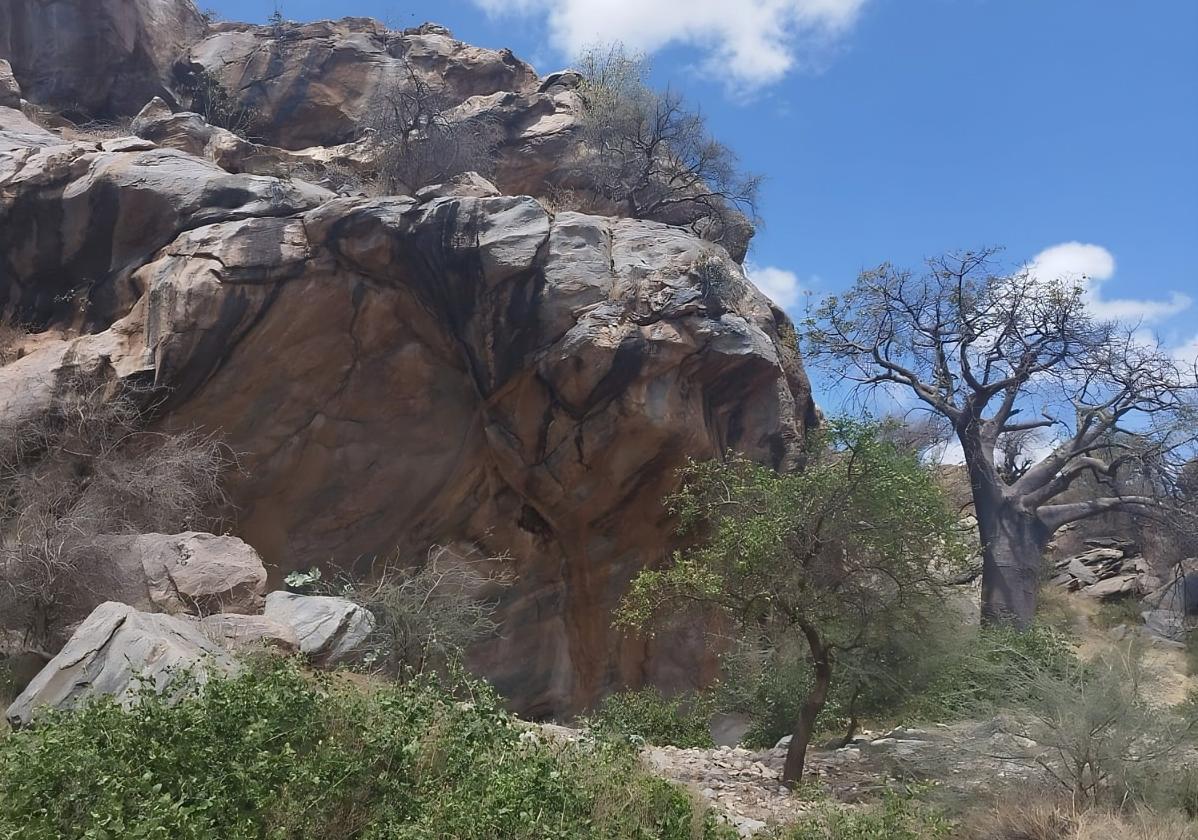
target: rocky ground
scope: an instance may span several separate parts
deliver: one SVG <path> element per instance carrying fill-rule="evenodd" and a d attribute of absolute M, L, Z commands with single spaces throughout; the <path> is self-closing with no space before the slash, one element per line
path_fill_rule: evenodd
<path fill-rule="evenodd" d="M 850 806 L 877 801 L 887 787 L 900 782 L 931 782 L 945 800 L 969 802 L 978 800 L 1002 785 L 1041 780 L 1033 757 L 1043 749 L 1033 741 L 1014 733 L 1021 729 L 1015 719 L 999 715 L 991 720 L 916 728 L 900 727 L 884 732 L 862 732 L 845 748 L 815 748 L 809 753 L 804 787 L 795 792 L 779 782 L 786 754 L 785 745 L 764 750 L 725 746 L 707 749 L 648 746 L 641 755 L 646 765 L 659 775 L 685 785 L 725 816 L 746 837 L 770 826 L 792 822 L 828 798 Z M 559 726 L 541 726 L 542 731 L 555 738 L 577 739 L 580 731 Z"/>

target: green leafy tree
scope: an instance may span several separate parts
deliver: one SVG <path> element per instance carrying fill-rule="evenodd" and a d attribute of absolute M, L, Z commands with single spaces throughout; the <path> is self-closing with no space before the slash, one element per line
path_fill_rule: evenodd
<path fill-rule="evenodd" d="M 797 642 L 806 646 L 813 681 L 795 720 L 782 780 L 791 785 L 801 780 L 805 756 L 818 717 L 828 700 L 840 663 L 868 662 L 875 667 L 886 659 L 869 653 L 883 649 L 897 627 L 916 627 L 941 608 L 941 581 L 960 561 L 955 520 L 930 474 L 915 457 L 880 438 L 876 426 L 841 419 L 812 436 L 809 461 L 802 473 L 780 474 L 738 456 L 722 462 L 693 463 L 685 469 L 683 488 L 669 500 L 684 533 L 694 538 L 693 547 L 678 553 L 665 568 L 642 571 L 634 580 L 616 619 L 623 626 L 652 629 L 656 622 L 691 612 L 706 614 L 718 625 L 731 622 L 743 644 L 757 647 L 764 655 Z"/>

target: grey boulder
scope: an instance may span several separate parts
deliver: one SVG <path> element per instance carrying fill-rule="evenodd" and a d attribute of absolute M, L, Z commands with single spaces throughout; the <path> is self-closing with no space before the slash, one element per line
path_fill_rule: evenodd
<path fill-rule="evenodd" d="M 368 610 L 344 598 L 303 595 L 279 591 L 270 593 L 266 598 L 265 617 L 292 628 L 298 640 L 300 651 L 317 665 L 330 666 L 352 662 L 360 657 L 375 626 L 375 618 Z"/>
<path fill-rule="evenodd" d="M 160 694 L 181 693 L 190 686 L 201 684 L 213 673 L 229 673 L 237 667 L 227 652 L 207 636 L 197 619 L 141 612 L 125 604 L 108 602 L 98 606 L 77 629 L 60 653 L 52 659 L 8 708 L 6 718 L 14 728 L 29 724 L 39 709 L 71 709 L 93 697 L 110 696 L 126 706 L 134 703 L 140 692 L 151 687 Z"/>

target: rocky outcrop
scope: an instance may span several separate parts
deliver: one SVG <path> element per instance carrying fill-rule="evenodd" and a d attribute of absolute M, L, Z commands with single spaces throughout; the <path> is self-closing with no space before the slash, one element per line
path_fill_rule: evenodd
<path fill-rule="evenodd" d="M 1099 601 L 1116 600 L 1149 592 L 1160 585 L 1160 579 L 1155 576 L 1152 565 L 1140 555 L 1134 542 L 1112 537 L 1085 539 L 1086 551 L 1057 561 L 1055 565 L 1057 574 L 1051 582 L 1070 591 L 1079 591 Z"/>
<path fill-rule="evenodd" d="M 261 611 L 266 591 L 267 573 L 258 554 L 248 545 L 235 537 L 189 532 L 175 535 L 153 534 L 105 538 L 101 549 L 111 560 L 113 568 L 123 572 L 119 601 L 146 609 L 175 614 L 204 616 L 220 613 L 254 614 Z"/>
<path fill-rule="evenodd" d="M 330 192 L 303 182 L 230 174 L 208 161 L 136 138 L 109 140 L 93 144 L 68 144 L 39 129 L 34 142 L 26 144 L 20 137 L 28 131 L 2 134 L 0 153 L 0 310 L 38 330 L 51 323 L 70 323 L 89 331 L 106 326 L 127 311 L 141 291 L 131 284 L 131 273 L 182 231 L 229 220 L 291 215 L 332 198 Z"/>
<path fill-rule="evenodd" d="M 197 620 L 160 614 L 143 613 L 128 605 L 111 602 L 99 606 L 78 628 L 62 650 L 33 680 L 7 710 L 6 719 L 15 727 L 28 724 L 40 709 L 69 709 L 92 697 L 110 696 L 123 703 L 132 703 L 144 687 L 151 687 L 161 694 L 169 695 L 183 686 L 204 682 L 212 672 L 228 672 L 234 668 L 234 662 L 223 648 L 208 638 Z"/>
<path fill-rule="evenodd" d="M 81 116 L 95 118 L 134 114 L 154 96 L 171 98 L 170 82 L 175 61 L 207 32 L 205 23 L 190 0 L 6 0 L 0 4 L 0 58 L 8 60 L 28 100 L 64 109 Z"/>
<path fill-rule="evenodd" d="M 185 87 L 201 73 L 210 75 L 240 103 L 254 112 L 256 129 L 268 143 L 290 149 L 351 142 L 390 92 L 406 88 L 413 72 L 432 81 L 451 103 L 460 103 L 474 96 L 535 90 L 538 78 L 532 68 L 505 50 L 486 50 L 459 42 L 438 26 L 393 33 L 375 20 L 348 18 L 336 21 L 270 26 L 222 23 L 190 49 L 177 68 L 177 80 Z"/>
<path fill-rule="evenodd" d="M 305 179 L 326 181 L 340 169 L 359 179 L 367 178 L 377 167 L 377 148 L 365 139 L 337 146 L 321 146 L 294 151 L 290 151 L 249 141 L 229 130 L 209 124 L 200 114 L 185 111 L 173 112 L 168 104 L 160 98 L 156 97 L 139 112 L 130 125 L 132 134 L 163 147 L 179 150 L 208 160 L 227 172 L 238 174 L 243 173 L 288 178 L 300 172 Z"/>
<path fill-rule="evenodd" d="M 286 572 L 326 562 L 361 573 L 386 556 L 422 557 L 430 544 L 460 543 L 509 567 L 519 581 L 502 595 L 503 634 L 476 648 L 473 661 L 529 715 L 566 714 L 583 709 L 608 688 L 625 682 L 694 683 L 705 676 L 698 629 L 655 641 L 622 637 L 610 627 L 610 613 L 634 572 L 666 557 L 674 546 L 673 524 L 661 504 L 685 459 L 713 457 L 731 448 L 781 468 L 795 463 L 814 409 L 787 320 L 749 282 L 725 250 L 665 224 L 546 210 L 535 198 L 498 193 L 541 179 L 576 125 L 577 74 L 557 74 L 542 81 L 508 54 L 466 47 L 436 28 L 392 34 L 372 22 L 352 21 L 277 28 L 221 25 L 192 49 L 181 73 L 210 69 L 279 129 L 274 142 L 297 146 L 349 138 L 373 95 L 409 67 L 440 80 L 463 113 L 495 113 L 510 134 L 497 185 L 469 174 L 409 197 L 339 197 L 298 177 L 271 177 L 275 166 L 354 156 L 363 147 L 286 151 L 245 141 L 161 100 L 141 110 L 130 137 L 72 142 L 0 107 L 0 317 L 32 329 L 18 360 L 0 368 L 0 413 L 8 418 L 39 411 L 77 373 L 159 386 L 163 429 L 201 427 L 223 433 L 245 469 L 229 479 L 241 537 L 260 553 L 276 584 Z"/>
<path fill-rule="evenodd" d="M 365 653 L 368 641 L 375 627 L 375 618 L 369 611 L 347 599 L 327 596 L 312 596 L 279 591 L 271 593 L 266 599 L 265 618 L 290 629 L 298 641 L 299 649 L 310 661 L 323 667 L 328 667 L 355 662 Z"/>

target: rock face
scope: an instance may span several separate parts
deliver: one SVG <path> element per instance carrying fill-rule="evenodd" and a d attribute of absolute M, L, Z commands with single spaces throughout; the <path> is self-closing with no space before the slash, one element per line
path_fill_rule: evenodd
<path fill-rule="evenodd" d="M 299 650 L 315 663 L 326 667 L 354 662 L 362 656 L 376 621 L 370 612 L 348 600 L 336 597 L 303 595 L 285 592 L 273 592 L 266 598 L 265 619 L 289 629 L 298 642 Z"/>
<path fill-rule="evenodd" d="M 242 103 L 255 111 L 258 128 L 267 142 L 290 149 L 343 143 L 354 140 L 372 108 L 380 106 L 387 91 L 405 88 L 411 71 L 432 80 L 451 102 L 460 103 L 473 96 L 535 90 L 538 78 L 532 68 L 506 50 L 492 51 L 461 43 L 437 26 L 394 33 L 372 19 L 348 18 L 338 21 L 260 27 L 240 24 L 223 24 L 193 46 L 176 70 L 180 81 L 205 71 Z"/>
<path fill-rule="evenodd" d="M 8 60 L 28 100 L 74 110 L 93 118 L 135 114 L 154 95 L 170 96 L 169 83 L 175 60 L 207 31 L 205 22 L 189 0 L 7 0 L 0 4 L 0 58 Z"/>
<path fill-rule="evenodd" d="M 111 538 L 105 541 L 105 550 L 113 558 L 115 567 L 129 570 L 128 594 L 120 600 L 136 606 L 145 601 L 148 609 L 174 614 L 189 614 L 203 616 L 219 613 L 255 614 L 261 611 L 266 591 L 267 573 L 258 554 L 248 545 L 236 537 L 190 532 L 176 535 L 152 534 Z"/>
<path fill-rule="evenodd" d="M 152 685 L 159 693 L 169 693 L 184 670 L 190 669 L 194 679 L 200 682 L 206 679 L 210 669 L 229 672 L 235 665 L 225 650 L 208 638 L 197 621 L 183 617 L 144 613 L 124 604 L 109 602 L 98 607 L 79 627 L 63 649 L 34 679 L 8 709 L 6 717 L 14 727 L 28 724 L 40 708 L 61 709 L 70 708 L 91 697 L 108 695 L 125 704 L 134 700 L 142 684 Z"/>
<path fill-rule="evenodd" d="M 495 194 L 552 166 L 554 143 L 569 135 L 576 79 L 565 73 L 538 83 L 529 68 L 508 55 L 464 46 L 435 29 L 389 35 L 372 23 L 346 21 L 273 30 L 224 24 L 191 50 L 189 61 L 249 82 L 287 145 L 345 139 L 379 82 L 408 60 L 420 73 L 439 74 L 461 106 L 500 114 L 519 143 L 496 185 L 471 177 L 409 197 L 345 198 L 301 180 L 228 172 L 228 157 L 258 153 L 163 103 L 142 111 L 133 137 L 71 143 L 0 107 L 0 318 L 33 331 L 21 359 L 0 368 L 0 419 L 40 411 L 77 372 L 161 388 L 161 427 L 219 429 L 243 462 L 229 489 L 239 514 L 237 534 L 260 553 L 273 577 L 327 562 L 362 574 L 386 557 L 422 558 L 432 544 L 460 543 L 507 566 L 518 577 L 500 604 L 505 631 L 474 650 L 474 663 L 525 713 L 536 716 L 581 711 L 614 685 L 649 680 L 668 686 L 690 685 L 705 676 L 698 628 L 655 642 L 617 635 L 609 617 L 634 572 L 667 557 L 675 544 L 674 524 L 660 504 L 687 458 L 710 458 L 733 448 L 778 468 L 795 464 L 814 410 L 789 323 L 749 282 L 725 250 L 665 224 L 545 210 L 533 197 Z"/>

